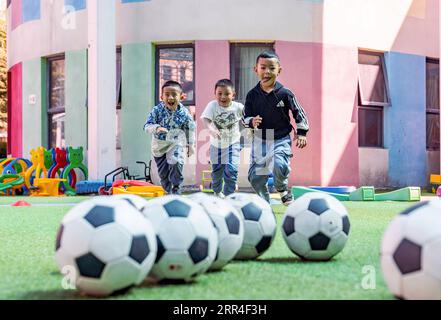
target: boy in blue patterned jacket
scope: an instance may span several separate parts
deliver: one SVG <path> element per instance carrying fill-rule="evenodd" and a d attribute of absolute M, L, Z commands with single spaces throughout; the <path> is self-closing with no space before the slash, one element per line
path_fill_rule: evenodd
<path fill-rule="evenodd" d="M 144 130 L 149 133 L 153 134 L 151 146 L 152 153 L 157 166 L 162 187 L 170 194 L 180 194 L 183 181 L 184 149 L 187 146 L 187 156 L 194 154 L 195 134 L 195 123 L 191 115 L 185 106 L 179 102 L 185 98 L 182 87 L 178 82 L 172 81 L 168 81 L 161 87 L 161 103 L 154 107 L 150 113 L 144 126 Z"/>

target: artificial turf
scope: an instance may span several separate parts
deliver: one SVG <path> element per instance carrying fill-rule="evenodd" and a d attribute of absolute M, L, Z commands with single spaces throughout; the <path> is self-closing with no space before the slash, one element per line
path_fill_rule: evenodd
<path fill-rule="evenodd" d="M 394 215 L 413 204 L 404 202 L 343 202 L 349 212 L 351 228 L 347 244 L 343 251 L 329 262 L 304 262 L 292 254 L 285 244 L 281 233 L 280 226 L 285 208 L 280 205 L 273 206 L 278 222 L 277 235 L 270 249 L 255 261 L 233 262 L 226 266 L 223 271 L 204 274 L 191 284 L 175 284 L 159 285 L 145 284 L 132 289 L 126 293 L 109 297 L 111 299 L 243 299 L 393 299 L 385 284 L 381 271 L 379 255 L 382 234 Z M 81 201 L 86 198 L 72 198 L 36 199 L 24 198 L 37 206 L 16 208 L 4 205 L 13 202 L 11 198 L 0 198 L 0 299 L 88 299 L 75 291 L 62 289 L 62 276 L 57 267 L 54 257 L 55 238 L 60 221 L 71 207 L 61 204 Z M 375 289 L 363 289 L 361 284 L 366 271 L 365 266 L 376 272 Z M 52 206 L 44 206 L 44 202 Z"/>

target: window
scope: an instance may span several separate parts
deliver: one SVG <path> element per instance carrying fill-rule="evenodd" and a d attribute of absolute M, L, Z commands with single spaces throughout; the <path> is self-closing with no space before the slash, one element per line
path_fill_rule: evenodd
<path fill-rule="evenodd" d="M 273 43 L 233 43 L 230 48 L 231 74 L 231 79 L 235 85 L 236 89 L 236 100 L 240 102 L 244 103 L 248 91 L 255 87 L 259 80 L 253 69 L 255 65 L 257 56 L 264 51 L 274 51 L 274 47 Z"/>
<path fill-rule="evenodd" d="M 440 116 L 439 112 L 440 106 L 440 83 L 439 76 L 440 72 L 439 65 L 439 60 L 431 59 L 427 59 L 426 64 L 426 136 L 426 144 L 427 150 L 440 150 Z"/>
<path fill-rule="evenodd" d="M 186 99 L 182 103 L 187 106 L 194 105 L 195 103 L 194 80 L 194 47 L 191 43 L 184 45 L 160 45 L 156 47 L 156 88 L 155 93 L 156 103 L 159 103 L 160 99 L 162 85 L 169 80 L 177 81 L 182 85 L 184 93 L 186 94 Z"/>
<path fill-rule="evenodd" d="M 49 148 L 60 147 L 66 147 L 65 140 L 65 61 L 64 56 L 57 57 L 48 59 L 48 77 L 49 83 L 48 90 L 49 104 L 48 109 L 49 135 Z"/>
<path fill-rule="evenodd" d="M 116 130 L 117 128 L 116 135 L 116 148 L 117 150 L 121 150 L 121 98 L 122 76 L 122 61 L 121 48 L 117 48 L 116 53 Z"/>
<path fill-rule="evenodd" d="M 383 147 L 383 107 L 391 105 L 390 104 L 387 76 L 384 60 L 383 53 L 363 52 L 359 52 L 358 59 L 358 68 L 359 72 L 358 85 L 358 109 L 359 147 Z"/>

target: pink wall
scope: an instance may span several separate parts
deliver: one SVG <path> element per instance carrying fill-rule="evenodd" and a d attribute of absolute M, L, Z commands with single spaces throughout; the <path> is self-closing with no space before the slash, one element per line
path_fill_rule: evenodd
<path fill-rule="evenodd" d="M 11 78 L 8 82 L 10 85 L 9 91 L 10 100 L 8 108 L 8 129 L 8 148 L 13 157 L 22 157 L 22 64 L 20 63 L 15 65 L 9 70 Z"/>
<path fill-rule="evenodd" d="M 293 91 L 304 108 L 307 114 L 310 126 L 310 130 L 308 134 L 308 146 L 304 149 L 299 149 L 293 146 L 293 150 L 294 156 L 291 162 L 292 171 L 289 180 L 290 185 L 312 185 L 322 180 L 322 175 L 320 163 L 322 155 L 321 135 L 322 131 L 321 122 L 321 89 L 322 65 L 318 62 L 322 60 L 322 45 L 310 43 L 298 43 L 282 41 L 277 41 L 275 45 L 275 49 L 281 60 L 282 71 L 279 80 L 283 85 Z"/>
<path fill-rule="evenodd" d="M 13 0 L 11 4 L 11 29 L 13 30 L 22 23 L 22 0 Z"/>
<path fill-rule="evenodd" d="M 358 48 L 340 47 L 329 45 L 323 45 L 322 86 L 322 144 L 321 148 L 322 152 L 321 162 L 322 170 L 322 185 L 359 185 L 359 162 L 358 139 L 358 105 L 357 96 L 358 70 Z"/>
<path fill-rule="evenodd" d="M 199 119 L 208 102 L 214 99 L 214 87 L 216 82 L 223 78 L 230 78 L 230 50 L 228 41 L 196 41 L 195 46 L 195 62 L 196 106 L 196 114 L 198 135 L 197 150 L 198 158 L 196 168 L 196 184 L 201 183 L 201 171 L 208 167 L 209 153 L 208 155 L 209 143 L 209 136 L 199 134 L 204 127 L 203 123 Z"/>
<path fill-rule="evenodd" d="M 282 73 L 279 79 L 282 84 L 294 91 L 307 113 L 310 125 L 307 148 L 303 150 L 293 147 L 294 157 L 291 164 L 292 172 L 289 180 L 291 185 L 358 185 L 358 137 L 356 127 L 356 111 L 354 107 L 357 78 L 357 50 L 310 43 L 300 43 L 277 41 L 275 48 L 281 59 Z"/>

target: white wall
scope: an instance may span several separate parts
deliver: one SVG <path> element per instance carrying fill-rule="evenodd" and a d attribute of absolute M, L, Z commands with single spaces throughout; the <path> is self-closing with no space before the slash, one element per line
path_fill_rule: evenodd
<path fill-rule="evenodd" d="M 359 168 L 360 186 L 368 186 L 383 187 L 388 185 L 388 174 L 389 152 L 387 149 L 373 148 L 359 148 Z"/>

